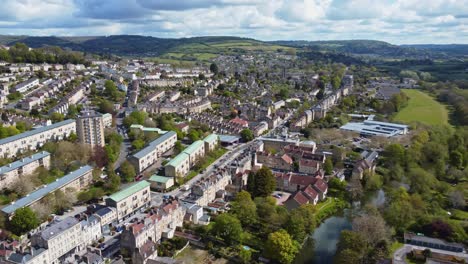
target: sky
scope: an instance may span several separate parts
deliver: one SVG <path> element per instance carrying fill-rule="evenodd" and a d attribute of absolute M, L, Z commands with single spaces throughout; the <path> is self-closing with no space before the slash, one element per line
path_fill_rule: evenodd
<path fill-rule="evenodd" d="M 438 44 L 459 43 L 468 44 L 468 0 L 301 0 L 73 0 L 0 0 L 0 34 L 7 35 L 62 36 L 92 36 L 126 34 L 152 36 L 164 38 L 174 38 L 200 36 L 232 36 L 247 37 L 262 40 L 324 40 L 369 39 L 386 41 L 395 44 Z"/>

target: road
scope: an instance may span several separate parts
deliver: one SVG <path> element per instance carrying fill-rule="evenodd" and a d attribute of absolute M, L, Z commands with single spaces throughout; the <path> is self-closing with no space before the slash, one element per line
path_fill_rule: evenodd
<path fill-rule="evenodd" d="M 117 160 L 114 165 L 114 169 L 117 170 L 120 166 L 126 159 L 128 155 L 130 152 L 131 147 L 131 143 L 126 132 L 126 130 L 123 126 L 123 119 L 122 115 L 125 113 L 126 108 L 123 108 L 117 113 L 115 121 L 116 123 L 117 131 L 124 139 L 120 147 L 119 156 Z"/>
<path fill-rule="evenodd" d="M 247 143 L 241 143 L 239 144 L 219 158 L 204 170 L 204 172 L 197 175 L 190 180 L 185 183 L 185 185 L 192 186 L 196 182 L 202 178 L 210 175 L 215 172 L 216 168 L 224 168 L 228 165 L 234 160 L 243 152 L 258 142 L 258 138 L 256 138 L 252 141 Z M 176 197 L 180 198 L 185 197 L 188 193 L 188 191 L 184 191 L 180 188 L 179 188 L 167 193 L 160 193 L 152 192 L 153 203 L 157 202 L 162 200 L 162 195 L 167 195 Z M 273 133 L 283 130 L 285 123 L 292 117 L 288 117 L 277 125 L 276 127 L 272 129 L 266 134 L 263 136 L 269 136 Z"/>

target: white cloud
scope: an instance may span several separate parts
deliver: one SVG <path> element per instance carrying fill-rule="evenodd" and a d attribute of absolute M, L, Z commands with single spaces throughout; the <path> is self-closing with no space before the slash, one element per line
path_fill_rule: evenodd
<path fill-rule="evenodd" d="M 332 39 L 378 39 L 395 43 L 432 43 L 449 42 L 468 43 L 467 25 L 468 19 L 468 0 L 383 0 L 379 1 L 371 0 L 2 0 L 2 6 L 0 10 L 0 34 L 61 35 L 90 35 L 135 34 L 153 35 L 157 37 L 183 37 L 209 35 L 233 35 L 267 40 L 284 39 L 304 39 L 309 40 Z"/>

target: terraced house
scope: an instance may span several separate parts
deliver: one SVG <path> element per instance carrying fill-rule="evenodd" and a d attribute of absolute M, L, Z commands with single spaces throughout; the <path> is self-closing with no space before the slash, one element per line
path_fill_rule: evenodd
<path fill-rule="evenodd" d="M 33 155 L 11 163 L 4 166 L 0 167 L 0 189 L 7 188 L 11 187 L 13 183 L 21 179 L 23 175 L 27 175 L 33 173 L 35 169 L 41 166 L 47 169 L 50 167 L 50 153 L 44 151 L 42 152 L 33 154 Z"/>
<path fill-rule="evenodd" d="M 48 141 L 61 140 L 67 137 L 72 133 L 76 133 L 76 123 L 74 119 L 69 119 L 51 125 L 38 128 L 13 136 L 6 138 L 0 140 L 0 157 L 13 157 L 25 150 L 34 150 L 40 147 Z"/>
<path fill-rule="evenodd" d="M 131 156 L 129 160 L 135 167 L 138 173 L 142 172 L 144 170 L 156 162 L 161 155 L 169 150 L 174 147 L 177 140 L 177 134 L 173 131 L 169 131 L 153 141 L 147 146 L 138 152 Z"/>
<path fill-rule="evenodd" d="M 141 181 L 134 184 L 129 187 L 111 195 L 106 199 L 106 205 L 112 207 L 116 208 L 117 212 L 117 217 L 118 221 L 120 221 L 140 208 L 149 204 L 151 200 L 150 193 L 150 183 L 146 181 Z"/>
<path fill-rule="evenodd" d="M 93 179 L 92 172 L 93 168 L 87 165 L 80 168 L 58 179 L 50 184 L 38 189 L 22 198 L 5 207 L 1 209 L 3 213 L 11 217 L 17 209 L 25 207 L 30 206 L 38 202 L 50 193 L 52 193 L 58 190 L 65 191 L 70 188 L 75 191 L 79 191 L 84 189 L 90 185 Z"/>

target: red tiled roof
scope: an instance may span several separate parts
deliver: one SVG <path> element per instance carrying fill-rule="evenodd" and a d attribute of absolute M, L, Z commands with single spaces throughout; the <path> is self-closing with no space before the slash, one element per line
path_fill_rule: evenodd
<path fill-rule="evenodd" d="M 314 187 L 318 189 L 319 191 L 323 193 L 327 191 L 328 187 L 327 183 L 323 180 L 319 178 L 315 178 L 317 179 L 315 183 L 314 182 Z"/>
<path fill-rule="evenodd" d="M 306 185 L 314 184 L 317 180 L 317 178 L 310 176 L 304 175 L 292 174 L 289 180 L 290 184 L 295 184 L 303 186 L 308 186 Z"/>
<path fill-rule="evenodd" d="M 238 117 L 235 118 L 230 120 L 229 123 L 231 123 L 243 126 L 248 126 L 248 121 L 246 121 L 242 119 L 241 119 Z"/>
<path fill-rule="evenodd" d="M 319 195 L 315 189 L 314 191 L 314 188 L 310 185 L 309 185 L 303 189 L 303 193 L 312 201 L 315 200 L 318 196 Z"/>
<path fill-rule="evenodd" d="M 293 160 L 286 154 L 285 153 L 282 157 L 281 156 L 282 160 L 289 164 L 292 164 L 293 162 Z"/>
<path fill-rule="evenodd" d="M 293 199 L 299 204 L 301 205 L 306 204 L 310 201 L 309 200 L 302 192 L 299 191 L 295 193 L 292 198 Z"/>

